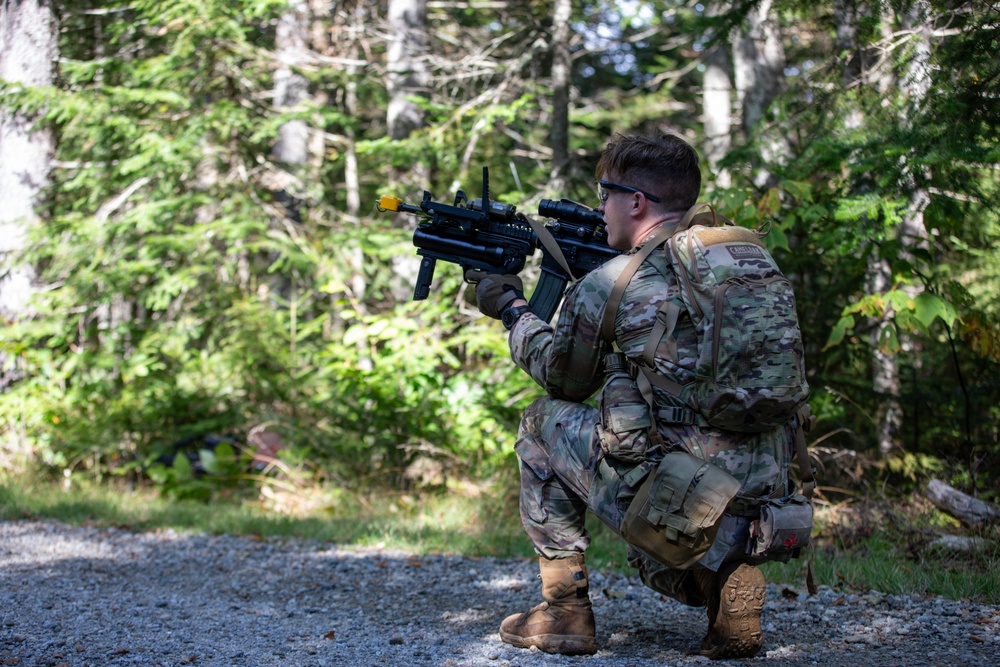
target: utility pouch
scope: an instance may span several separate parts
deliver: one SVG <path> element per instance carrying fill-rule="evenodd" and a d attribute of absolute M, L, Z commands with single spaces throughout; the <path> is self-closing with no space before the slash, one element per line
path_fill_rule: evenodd
<path fill-rule="evenodd" d="M 770 500 L 761 506 L 760 518 L 751 522 L 747 551 L 749 555 L 761 561 L 775 560 L 785 562 L 792 558 L 798 558 L 801 549 L 809 544 L 813 521 L 813 509 L 808 499 L 801 494 L 786 498 Z"/>
<path fill-rule="evenodd" d="M 637 464 L 641 462 L 649 445 L 649 435 L 652 424 L 648 405 L 642 396 L 635 381 L 628 373 L 624 355 L 617 353 L 611 353 L 606 356 L 605 361 L 607 378 L 599 398 L 599 406 L 602 418 L 597 432 L 602 448 L 607 456 L 631 464 Z"/>
<path fill-rule="evenodd" d="M 739 481 L 717 466 L 684 452 L 671 452 L 666 455 L 639 488 L 622 521 L 619 531 L 625 540 L 659 562 L 672 568 L 685 569 L 697 562 L 710 548 L 715 538 L 723 515 L 730 501 L 740 489 Z"/>

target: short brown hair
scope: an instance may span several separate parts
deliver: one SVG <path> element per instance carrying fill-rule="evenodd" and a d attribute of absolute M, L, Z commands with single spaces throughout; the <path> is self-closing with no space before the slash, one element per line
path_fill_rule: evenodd
<path fill-rule="evenodd" d="M 617 179 L 623 184 L 645 191 L 660 198 L 667 211 L 685 211 L 695 204 L 700 193 L 701 179 L 697 153 L 690 145 L 675 134 L 663 134 L 656 136 L 631 136 L 616 134 L 603 152 L 597 164 L 595 172 L 597 178 Z"/>

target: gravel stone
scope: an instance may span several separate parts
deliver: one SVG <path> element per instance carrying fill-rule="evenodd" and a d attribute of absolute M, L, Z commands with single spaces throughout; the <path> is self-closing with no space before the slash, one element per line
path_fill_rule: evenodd
<path fill-rule="evenodd" d="M 536 564 L 533 560 L 430 556 L 326 543 L 183 534 L 168 530 L 146 533 L 33 521 L 0 522 L 0 666 L 214 666 L 377 667 L 381 665 L 444 667 L 543 667 L 563 665 L 582 667 L 672 667 L 714 664 L 701 656 L 686 654 L 697 647 L 706 626 L 704 609 L 688 608 L 643 587 L 637 578 L 591 570 L 591 591 L 598 630 L 596 655 L 572 658 L 513 648 L 501 642 L 496 629 L 507 614 L 524 610 L 540 601 Z M 952 665 L 994 667 L 1000 664 L 1000 607 L 969 602 L 869 592 L 858 595 L 822 587 L 815 596 L 770 583 L 762 624 L 765 630 L 764 649 L 754 660 L 719 661 L 721 665 L 752 665 L 869 667 Z"/>

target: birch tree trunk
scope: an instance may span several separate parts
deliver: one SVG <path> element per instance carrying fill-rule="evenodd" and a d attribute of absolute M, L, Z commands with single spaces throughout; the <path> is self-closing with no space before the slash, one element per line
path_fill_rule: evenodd
<path fill-rule="evenodd" d="M 930 8 L 927 0 L 914 0 L 901 14 L 900 27 L 912 34 L 911 42 L 912 52 L 903 77 L 899 82 L 900 91 L 913 109 L 924 105 L 930 87 L 931 74 L 930 70 L 931 48 L 927 20 Z M 908 155 L 903 170 L 909 202 L 896 232 L 901 254 L 906 259 L 915 263 L 914 250 L 928 250 L 929 238 L 924 219 L 924 212 L 930 203 L 930 195 L 922 183 L 928 182 L 930 175 L 926 167 L 920 166 L 918 156 Z M 916 352 L 918 343 L 912 336 L 901 333 L 901 344 L 903 351 Z M 912 299 L 925 290 L 922 284 L 907 284 L 903 289 Z M 919 446 L 920 431 L 914 431 L 913 448 Z M 921 354 L 912 354 L 913 363 L 920 364 Z M 899 439 L 899 434 L 893 434 L 894 441 Z M 891 446 L 887 441 L 883 446 Z M 899 371 L 897 362 L 897 376 Z"/>
<path fill-rule="evenodd" d="M 555 0 L 553 11 L 552 54 L 552 101 L 553 109 L 550 142 L 553 153 L 553 159 L 550 177 L 550 188 L 555 192 L 566 192 L 567 169 L 569 164 L 569 103 L 572 72 L 570 46 L 571 28 L 570 23 L 572 4 L 571 0 Z"/>
<path fill-rule="evenodd" d="M 274 97 L 276 106 L 283 110 L 293 108 L 306 100 L 308 96 L 307 82 L 304 76 L 294 72 L 293 68 L 302 64 L 305 59 L 308 34 L 310 26 L 308 16 L 309 9 L 305 0 L 291 0 L 286 11 L 279 19 L 276 32 L 276 54 L 281 65 L 274 75 L 275 82 Z M 303 120 L 297 119 L 285 123 L 279 130 L 279 138 L 273 150 L 276 158 L 289 164 L 305 164 L 308 158 L 308 124 Z"/>
<path fill-rule="evenodd" d="M 900 83 L 901 91 L 913 106 L 923 105 L 930 89 L 931 74 L 930 72 L 931 48 L 929 35 L 930 29 L 927 23 L 930 8 L 927 0 L 914 0 L 902 15 L 901 28 L 913 34 L 912 43 L 913 52 L 906 69 L 905 77 Z M 908 164 L 905 169 L 910 204 L 898 233 L 904 249 L 916 247 L 927 247 L 928 237 L 924 221 L 924 211 L 931 200 L 928 191 L 919 184 L 922 176 L 925 182 L 929 174 L 921 167 Z"/>
<path fill-rule="evenodd" d="M 881 343 L 888 327 L 893 326 L 889 319 L 891 314 L 887 312 L 875 322 L 870 334 L 872 386 L 877 402 L 875 413 L 877 448 L 883 458 L 900 445 L 898 438 L 902 430 L 904 412 L 900 401 L 901 383 L 898 358 L 882 349 Z M 891 268 L 888 260 L 879 256 L 876 245 L 872 245 L 865 280 L 867 294 L 886 293 L 892 286 Z M 875 74 L 870 80 L 881 89 L 888 90 L 888 83 L 881 75 Z M 866 78 L 875 72 L 862 71 L 862 77 Z M 864 122 L 859 112 L 858 125 Z"/>
<path fill-rule="evenodd" d="M 702 93 L 703 121 L 705 137 L 704 153 L 715 180 L 717 187 L 725 188 L 731 185 L 731 176 L 727 171 L 719 169 L 718 164 L 731 148 L 732 142 L 732 99 L 733 87 L 730 74 L 731 60 L 725 44 L 719 42 L 706 58 Z M 709 9 L 709 14 L 719 14 L 721 6 L 713 4 Z"/>
<path fill-rule="evenodd" d="M 426 24 L 426 0 L 389 0 L 388 10 L 390 37 L 387 55 L 387 87 L 389 95 L 387 122 L 390 137 L 397 141 L 405 139 L 424 126 L 424 116 L 422 110 L 411 98 L 429 96 L 429 77 L 426 67 L 426 55 L 429 42 Z M 413 164 L 407 165 L 409 180 L 421 183 L 426 183 L 426 165 L 420 159 Z"/>
<path fill-rule="evenodd" d="M 360 172 L 356 148 L 357 142 L 356 132 L 352 126 L 348 126 L 345 131 L 346 143 L 344 148 L 345 156 L 345 165 L 344 174 L 346 194 L 346 212 L 356 220 L 361 210 L 360 187 Z M 355 118 L 358 113 L 357 83 L 360 75 L 361 68 L 356 64 L 352 64 L 347 67 L 348 80 L 345 89 L 343 104 L 344 109 L 350 117 Z M 358 61 L 363 50 L 358 42 L 360 35 L 365 34 L 365 26 L 364 15 L 354 11 L 351 32 L 354 36 L 351 40 L 347 55 L 351 61 Z"/>
<path fill-rule="evenodd" d="M 877 402 L 875 414 L 877 446 L 880 455 L 884 457 L 899 446 L 898 437 L 902 429 L 904 412 L 900 400 L 901 384 L 898 358 L 882 349 L 881 343 L 886 328 L 892 326 L 888 319 L 888 312 L 886 316 L 876 321 L 870 335 L 872 378 L 872 386 Z M 866 290 L 868 294 L 886 293 L 892 285 L 889 262 L 873 253 L 866 275 Z"/>
<path fill-rule="evenodd" d="M 276 53 L 280 66 L 274 74 L 274 104 L 280 112 L 292 109 L 309 99 L 308 82 L 304 76 L 295 72 L 295 67 L 302 65 L 306 58 L 310 27 L 308 0 L 292 0 L 278 22 L 276 33 Z M 300 221 L 299 207 L 303 198 L 305 169 L 310 160 L 309 126 L 305 119 L 295 119 L 284 123 L 279 129 L 278 138 L 272 150 L 272 155 L 285 171 L 279 178 L 278 196 L 286 208 L 289 217 L 296 221 Z"/>
<path fill-rule="evenodd" d="M 780 128 L 768 129 L 764 122 L 766 112 L 784 86 L 785 53 L 781 42 L 777 17 L 772 15 L 772 0 L 764 0 L 750 8 L 744 23 L 734 36 L 733 51 L 733 65 L 737 102 L 742 111 L 742 125 L 748 139 L 758 144 L 762 163 L 756 166 L 753 182 L 759 188 L 772 187 L 774 178 L 765 165 L 784 162 L 789 151 L 788 142 Z"/>
<path fill-rule="evenodd" d="M 35 118 L 0 108 L 0 250 L 0 323 L 4 324 L 30 316 L 28 303 L 34 288 L 36 275 L 33 267 L 17 263 L 16 256 L 26 243 L 26 229 L 39 218 L 35 211 L 41 195 L 49 184 L 55 142 L 49 130 L 34 127 Z M 47 86 L 52 84 L 54 64 L 57 53 L 57 25 L 48 0 L 0 0 L 0 78 L 10 83 L 28 86 Z M 27 453 L 28 444 L 16 421 L 3 430 L 4 446 L 19 456 Z M 0 351 L 0 393 L 23 376 L 22 370 Z"/>
<path fill-rule="evenodd" d="M 53 138 L 48 130 L 34 127 L 34 118 L 0 108 L 0 199 L 3 203 L 0 209 L 0 315 L 5 321 L 25 315 L 35 276 L 33 267 L 14 264 L 13 256 L 24 247 L 27 227 L 39 217 L 35 212 L 41 194 L 48 185 L 54 148 Z M 53 66 L 57 52 L 55 20 L 48 0 L 0 0 L 0 79 L 29 86 L 50 86 L 53 80 Z"/>
<path fill-rule="evenodd" d="M 360 172 L 357 154 L 357 142 L 356 134 L 353 128 L 348 128 L 346 132 L 347 142 L 345 148 L 345 169 L 346 211 L 350 216 L 357 218 L 361 209 L 360 186 Z M 356 80 L 358 67 L 352 66 L 348 68 L 349 80 L 346 86 L 345 105 L 346 111 L 353 117 L 357 112 L 357 85 Z"/>

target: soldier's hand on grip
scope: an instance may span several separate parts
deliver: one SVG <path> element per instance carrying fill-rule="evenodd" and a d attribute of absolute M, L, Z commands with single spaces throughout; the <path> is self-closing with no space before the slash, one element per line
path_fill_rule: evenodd
<path fill-rule="evenodd" d="M 485 315 L 495 319 L 500 319 L 502 311 L 518 299 L 524 299 L 523 284 L 520 278 L 515 275 L 488 274 L 484 271 L 468 270 L 465 275 L 466 280 L 477 285 L 476 291 L 479 310 Z"/>

